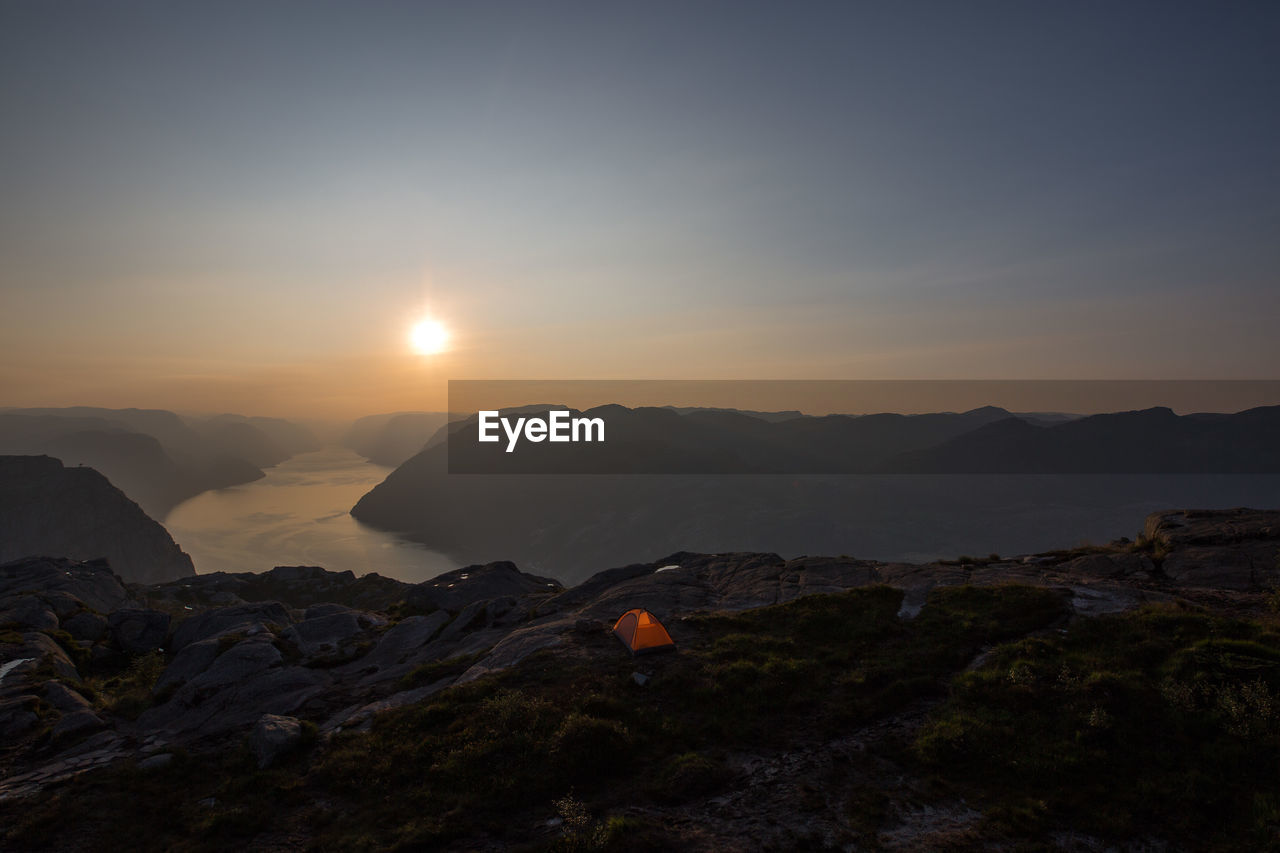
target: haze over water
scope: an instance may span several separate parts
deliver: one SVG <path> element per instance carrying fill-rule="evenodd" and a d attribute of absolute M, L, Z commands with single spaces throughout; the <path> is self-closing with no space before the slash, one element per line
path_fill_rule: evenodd
<path fill-rule="evenodd" d="M 173 537 L 192 558 L 199 574 L 221 571 L 266 571 L 278 565 L 316 565 L 335 571 L 350 570 L 359 575 L 374 572 L 408 582 L 420 582 L 457 567 L 457 563 L 441 553 L 363 525 L 348 514 L 352 504 L 389 474 L 390 469 L 370 463 L 349 449 L 334 447 L 298 455 L 266 471 L 266 477 L 248 484 L 202 493 L 179 505 L 162 521 Z"/>

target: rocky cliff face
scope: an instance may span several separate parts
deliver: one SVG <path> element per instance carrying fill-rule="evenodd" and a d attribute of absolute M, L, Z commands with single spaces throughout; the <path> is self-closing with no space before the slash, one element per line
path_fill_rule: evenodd
<path fill-rule="evenodd" d="M 191 559 L 173 540 L 166 530 L 93 468 L 65 467 L 59 460 L 44 456 L 0 456 L 0 563 L 37 554 L 81 560 L 106 558 L 115 570 L 128 581 L 151 583 L 195 574 Z"/>

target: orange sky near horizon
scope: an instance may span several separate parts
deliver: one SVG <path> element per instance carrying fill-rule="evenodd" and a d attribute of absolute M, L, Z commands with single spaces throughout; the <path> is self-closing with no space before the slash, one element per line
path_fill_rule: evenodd
<path fill-rule="evenodd" d="M 314 3 L 108 4 L 75 1 L 5 5 L 0 28 L 0 188 L 0 406 L 105 406 L 337 419 L 398 410 L 443 410 L 448 379 L 1132 379 L 1271 379 L 1280 361 L 1277 204 L 1266 178 L 1280 173 L 1280 113 L 1274 110 L 1276 10 L 1127 4 L 1122 8 L 931 5 L 929 12 L 861 4 L 578 4 Z M 412 352 L 408 329 L 427 314 L 450 330 L 448 350 L 428 357 Z"/>

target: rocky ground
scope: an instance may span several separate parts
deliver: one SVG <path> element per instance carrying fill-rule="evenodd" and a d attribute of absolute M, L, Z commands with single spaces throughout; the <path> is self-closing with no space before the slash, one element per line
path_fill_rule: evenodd
<path fill-rule="evenodd" d="M 471 566 L 416 585 L 312 567 L 279 567 L 262 574 L 211 574 L 155 585 L 125 585 L 106 563 L 32 557 L 0 565 L 0 800 L 15 803 L 111 765 L 160 770 L 180 756 L 247 746 L 261 768 L 304 743 L 324 747 L 338 733 L 366 730 L 387 711 L 420 704 L 443 691 L 518 667 L 536 653 L 609 660 L 626 654 L 606 633 L 613 620 L 630 607 L 646 607 L 664 622 L 679 645 L 696 637 L 695 613 L 755 610 L 810 595 L 884 585 L 903 591 L 898 619 L 912 620 L 936 587 L 1018 584 L 1055 589 L 1079 619 L 1130 610 L 1145 603 L 1177 600 L 1240 615 L 1264 613 L 1279 578 L 1280 511 L 1168 511 L 1150 516 L 1136 542 L 1001 559 L 997 555 L 921 565 L 826 557 L 781 558 L 773 554 L 675 554 L 657 562 L 609 569 L 570 589 L 506 563 Z M 659 821 L 691 848 L 752 850 L 765 838 L 783 847 L 801 837 L 817 845 L 854 849 L 866 831 L 805 802 L 837 795 L 821 781 L 832 763 L 863 762 L 891 801 L 867 846 L 906 850 L 972 837 L 979 813 L 963 801 L 925 797 L 919 780 L 902 777 L 877 756 L 915 731 L 931 704 L 928 700 L 868 725 L 780 748 L 734 751 L 724 759 L 736 782 L 670 808 L 641 804 L 620 812 Z M 307 843 L 296 835 L 260 836 L 262 846 L 293 850 Z M 1062 843 L 1065 849 L 1090 849 L 1088 838 Z M 859 792 L 838 788 L 845 802 Z"/>

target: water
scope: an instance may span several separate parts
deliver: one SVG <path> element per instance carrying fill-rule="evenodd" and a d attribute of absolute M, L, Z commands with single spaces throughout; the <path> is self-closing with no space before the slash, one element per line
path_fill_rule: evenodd
<path fill-rule="evenodd" d="M 193 558 L 197 571 L 265 571 L 277 565 L 315 565 L 362 574 L 371 571 L 409 582 L 420 582 L 466 563 L 510 558 L 523 569 L 574 583 L 608 567 L 657 558 L 676 551 L 763 550 L 785 555 L 847 553 L 855 557 L 920 562 L 963 554 L 1020 554 L 1139 534 L 1145 514 L 1162 508 L 1280 507 L 1280 475 L 992 475 L 772 478 L 684 478 L 682 487 L 666 490 L 673 478 L 510 478 L 499 484 L 487 479 L 440 477 L 414 499 L 419 510 L 450 529 L 457 559 L 356 522 L 348 510 L 391 471 L 340 447 L 294 456 L 251 484 L 204 493 L 176 506 L 164 523 L 176 540 Z"/>
<path fill-rule="evenodd" d="M 174 508 L 163 522 L 167 530 L 192 559 L 199 574 L 217 571 L 266 571 L 277 565 L 316 565 L 335 571 L 350 570 L 359 575 L 371 572 L 409 582 L 419 582 L 458 567 L 457 561 L 423 546 L 362 525 L 348 514 L 351 507 L 392 470 L 369 462 L 349 449 L 334 447 L 298 455 L 266 471 L 266 477 L 248 484 L 201 493 Z"/>

